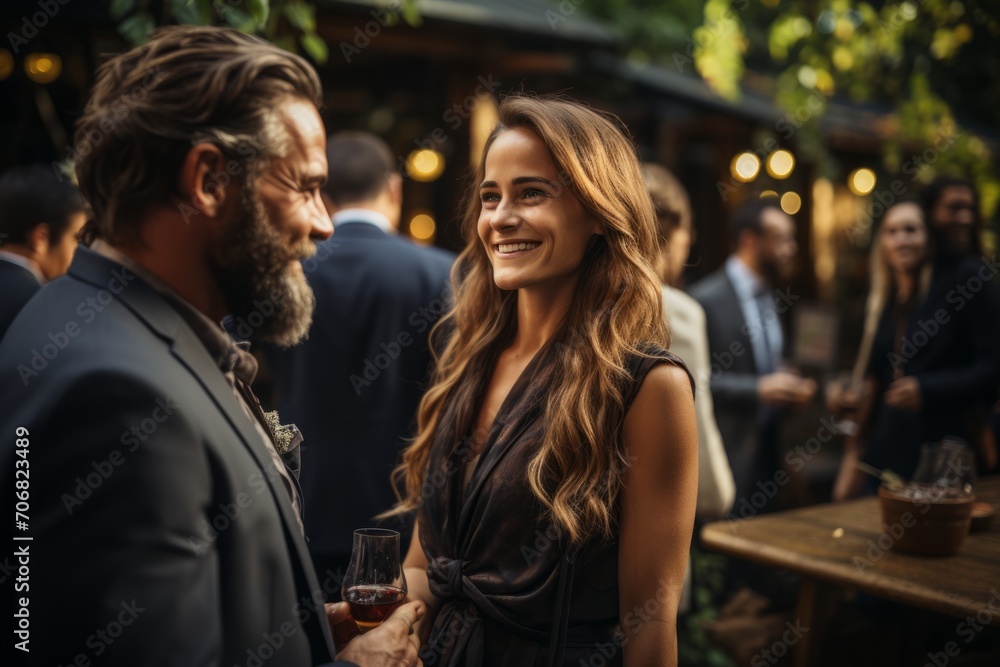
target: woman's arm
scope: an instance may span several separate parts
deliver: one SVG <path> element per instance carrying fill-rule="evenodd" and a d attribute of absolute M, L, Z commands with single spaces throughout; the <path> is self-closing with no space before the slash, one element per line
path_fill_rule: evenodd
<path fill-rule="evenodd" d="M 865 474 L 856 466 L 865 451 L 865 444 L 873 429 L 872 421 L 876 405 L 880 398 L 879 384 L 870 376 L 865 378 L 860 397 L 852 397 L 855 405 L 853 418 L 857 426 L 856 432 L 846 437 L 844 443 L 844 450 L 840 468 L 833 487 L 832 498 L 836 503 L 859 497 L 864 489 Z"/>
<path fill-rule="evenodd" d="M 646 377 L 625 419 L 624 442 L 631 463 L 622 494 L 619 552 L 619 592 L 620 618 L 625 637 L 623 647 L 625 667 L 660 665 L 671 667 L 677 666 L 676 616 L 687 563 L 696 507 L 698 467 L 697 434 L 693 399 L 689 379 L 682 368 L 662 363 L 653 368 Z"/>
<path fill-rule="evenodd" d="M 426 640 L 430 627 L 430 623 L 427 619 L 432 619 L 436 610 L 437 599 L 429 589 L 427 573 L 428 562 L 421 546 L 419 535 L 419 520 L 415 520 L 411 542 L 403 563 L 403 568 L 407 583 L 408 601 L 421 600 L 426 604 L 428 611 L 414 626 L 415 631 L 422 642 Z"/>

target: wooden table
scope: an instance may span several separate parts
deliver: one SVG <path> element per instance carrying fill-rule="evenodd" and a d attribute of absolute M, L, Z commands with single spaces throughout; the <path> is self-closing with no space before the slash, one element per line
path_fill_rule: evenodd
<path fill-rule="evenodd" d="M 989 615 L 991 625 L 1000 626 L 1000 516 L 987 532 L 969 533 L 958 554 L 951 556 L 922 556 L 881 549 L 891 541 L 882 523 L 878 499 L 874 497 L 837 504 L 826 504 L 750 518 L 720 521 L 706 525 L 700 534 L 704 547 L 760 563 L 785 568 L 803 575 L 798 594 L 798 620 L 808 628 L 817 623 L 817 584 L 823 582 L 841 585 L 922 609 L 949 614 L 963 618 Z M 988 502 L 1000 511 L 1000 476 L 980 479 L 975 490 L 977 499 Z M 796 665 L 813 664 L 819 636 L 810 631 L 793 648 Z"/>

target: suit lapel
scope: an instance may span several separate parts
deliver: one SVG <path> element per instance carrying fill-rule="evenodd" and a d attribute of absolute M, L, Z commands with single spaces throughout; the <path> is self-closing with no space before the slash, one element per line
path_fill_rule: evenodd
<path fill-rule="evenodd" d="M 286 541 L 290 543 L 309 594 L 320 589 L 301 531 L 285 489 L 277 484 L 275 477 L 267 473 L 273 461 L 258 433 L 241 406 L 231 386 L 203 344 L 172 306 L 147 284 L 123 267 L 85 248 L 79 248 L 70 272 L 73 276 L 114 293 L 140 320 L 171 346 L 171 353 L 201 384 L 230 425 L 263 473 L 282 520 Z M 331 656 L 333 647 L 327 625 L 321 617 L 322 607 L 315 613 Z"/>
<path fill-rule="evenodd" d="M 747 337 L 744 333 L 747 324 L 744 315 L 740 299 L 732 282 L 724 266 L 721 270 L 726 290 L 726 297 L 729 302 L 727 309 L 732 313 L 737 322 L 736 330 L 738 334 L 731 340 L 740 340 Z M 749 347 L 748 361 L 751 368 L 751 372 L 757 373 L 757 365 L 752 348 L 752 344 L 748 339 L 744 347 Z"/>

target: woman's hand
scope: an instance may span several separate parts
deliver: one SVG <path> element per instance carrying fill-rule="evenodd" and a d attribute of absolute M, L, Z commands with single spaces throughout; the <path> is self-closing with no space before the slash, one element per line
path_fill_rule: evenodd
<path fill-rule="evenodd" d="M 907 411 L 916 412 L 922 408 L 922 399 L 919 382 L 915 377 L 910 376 L 906 376 L 892 382 L 888 388 L 885 395 L 885 402 L 888 406 Z"/>

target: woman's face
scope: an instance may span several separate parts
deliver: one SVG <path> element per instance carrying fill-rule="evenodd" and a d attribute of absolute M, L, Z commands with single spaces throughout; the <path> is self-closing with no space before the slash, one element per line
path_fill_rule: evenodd
<path fill-rule="evenodd" d="M 544 143 L 533 131 L 524 128 L 506 130 L 495 139 L 485 158 L 485 179 L 480 185 L 481 212 L 478 222 L 478 233 L 493 267 L 495 284 L 505 290 L 532 288 L 555 292 L 565 288 L 573 289 L 589 243 L 595 234 L 602 234 L 600 224 L 586 210 L 570 187 L 566 186 Z"/>
<path fill-rule="evenodd" d="M 885 258 L 891 269 L 897 273 L 911 273 L 917 270 L 924 260 L 927 252 L 927 231 L 921 208 L 917 204 L 907 202 L 891 207 L 886 213 L 883 220 L 882 245 Z"/>

